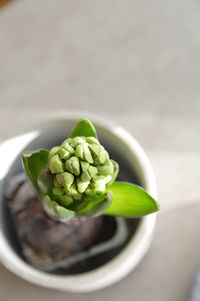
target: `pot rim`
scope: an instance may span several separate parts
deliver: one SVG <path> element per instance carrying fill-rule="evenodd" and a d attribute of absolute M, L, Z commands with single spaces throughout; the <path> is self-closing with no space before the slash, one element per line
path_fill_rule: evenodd
<path fill-rule="evenodd" d="M 91 271 L 76 275 L 67 275 L 65 276 L 49 274 L 38 270 L 22 260 L 9 245 L 1 229 L 0 230 L 0 240 L 1 244 L 0 253 L 0 260 L 8 269 L 24 279 L 41 286 L 67 291 L 76 292 L 87 292 L 96 290 L 110 285 L 118 281 L 129 273 L 132 269 L 136 267 L 145 254 L 150 244 L 156 219 L 157 213 L 152 214 L 144 217 L 141 220 L 137 230 L 133 237 L 122 251 L 115 257 L 111 261 L 96 269 Z M 137 173 L 139 169 L 139 177 L 143 186 L 153 197 L 157 198 L 157 189 L 154 174 L 149 160 L 143 149 L 131 134 L 123 128 L 103 118 L 91 113 L 75 111 L 68 112 L 58 112 L 53 114 L 43 115 L 43 121 L 36 124 L 37 127 L 50 121 L 58 122 L 62 119 L 69 120 L 75 122 L 82 118 L 90 118 L 94 123 L 94 124 L 103 128 L 108 131 L 118 139 L 128 148 L 137 164 Z M 21 136 L 16 136 L 6 141 L 11 141 Z M 24 135 L 28 138 L 27 131 Z M 0 144 L 0 151 L 2 147 L 2 144 Z M 29 139 L 28 143 L 32 140 Z"/>

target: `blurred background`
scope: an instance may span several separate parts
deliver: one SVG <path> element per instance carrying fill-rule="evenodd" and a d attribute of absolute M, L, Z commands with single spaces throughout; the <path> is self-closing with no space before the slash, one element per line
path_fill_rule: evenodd
<path fill-rule="evenodd" d="M 161 208 L 156 231 L 151 248 L 143 261 L 134 272 L 118 284 L 96 293 L 81 295 L 66 294 L 39 288 L 27 283 L 13 275 L 0 266 L 0 300 L 24 300 L 65 300 L 127 300 L 134 297 L 136 301 L 186 300 L 191 287 L 192 279 L 200 261 L 199 251 L 200 247 L 199 233 L 200 200 L 200 141 L 199 137 L 200 125 L 200 2 L 196 0 L 143 1 L 125 0 L 98 1 L 64 0 L 55 1 L 39 0 L 0 1 L 0 141 L 11 136 L 35 122 L 43 116 L 56 111 L 81 110 L 93 112 L 117 123 L 129 130 L 142 145 L 150 158 L 155 171 L 160 198 Z"/>

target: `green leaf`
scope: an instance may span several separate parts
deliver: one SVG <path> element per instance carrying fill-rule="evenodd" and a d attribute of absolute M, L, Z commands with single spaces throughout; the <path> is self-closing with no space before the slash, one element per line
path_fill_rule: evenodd
<path fill-rule="evenodd" d="M 48 168 L 48 157 L 49 151 L 45 149 L 39 149 L 35 151 L 24 151 L 22 154 L 22 161 L 24 169 L 28 177 L 38 191 L 43 194 L 46 194 L 49 189 L 51 184 L 51 180 L 50 177 L 47 172 Z"/>
<path fill-rule="evenodd" d="M 112 192 L 112 203 L 111 205 L 104 214 L 117 216 L 128 217 L 139 217 L 155 212 L 159 210 L 159 206 L 157 202 L 142 188 L 136 185 L 128 183 L 122 182 L 114 182 L 109 188 Z"/>
<path fill-rule="evenodd" d="M 77 215 L 80 215 L 88 217 L 95 217 L 103 214 L 105 210 L 107 210 L 110 206 L 112 202 L 112 196 L 111 192 L 107 192 L 100 195 L 96 195 L 92 197 L 84 207 L 79 211 L 78 211 Z"/>
<path fill-rule="evenodd" d="M 42 199 L 42 203 L 44 211 L 46 212 L 49 217 L 56 221 L 62 222 L 66 222 L 73 218 L 75 216 L 75 212 L 69 210 L 59 205 L 54 201 L 51 200 L 49 196 L 46 196 Z"/>
<path fill-rule="evenodd" d="M 117 177 L 119 171 L 119 167 L 118 163 L 111 159 L 110 161 L 111 161 L 114 167 L 114 171 L 112 175 L 112 179 L 111 180 L 107 185 L 110 186 L 114 183 Z"/>
<path fill-rule="evenodd" d="M 97 136 L 95 128 L 91 122 L 87 119 L 83 119 L 78 123 L 72 132 L 69 137 L 72 138 L 79 136 L 88 137 L 93 137 L 97 138 Z"/>

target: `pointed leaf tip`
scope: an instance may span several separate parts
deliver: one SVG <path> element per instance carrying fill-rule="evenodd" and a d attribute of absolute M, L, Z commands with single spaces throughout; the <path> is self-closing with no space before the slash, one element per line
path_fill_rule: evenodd
<path fill-rule="evenodd" d="M 133 184 L 122 182 L 114 182 L 109 188 L 112 192 L 112 203 L 110 207 L 105 212 L 105 214 L 112 215 L 127 217 L 141 217 L 145 215 L 150 214 L 159 210 L 159 205 L 153 197 L 141 187 Z"/>
<path fill-rule="evenodd" d="M 79 136 L 88 137 L 93 137 L 97 138 L 97 134 L 94 126 L 91 121 L 87 119 L 84 119 L 77 123 L 77 124 L 73 130 L 69 137 L 72 138 Z"/>

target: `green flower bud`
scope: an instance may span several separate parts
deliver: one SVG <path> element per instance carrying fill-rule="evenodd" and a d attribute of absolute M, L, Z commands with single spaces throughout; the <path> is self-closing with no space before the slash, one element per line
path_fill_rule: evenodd
<path fill-rule="evenodd" d="M 69 205 L 73 202 L 73 198 L 71 196 L 65 195 L 61 195 L 59 196 L 60 204 L 65 207 Z"/>
<path fill-rule="evenodd" d="M 82 144 L 83 146 L 83 156 L 85 160 L 89 163 L 93 163 L 94 161 L 92 157 L 91 153 L 87 144 L 86 143 Z"/>
<path fill-rule="evenodd" d="M 109 158 L 108 153 L 95 137 L 75 137 L 66 139 L 60 146 L 53 147 L 50 151 L 49 154 L 48 166 L 50 171 L 53 175 L 52 188 L 52 193 L 59 199 L 59 203 L 65 207 L 69 205 L 74 201 L 85 199 L 89 199 L 92 195 L 102 193 L 105 191 L 107 183 L 111 182 L 114 171 L 113 163 Z"/>
<path fill-rule="evenodd" d="M 96 139 L 98 138 L 92 137 L 87 137 L 85 138 L 86 142 L 90 145 L 91 144 L 100 144 L 98 140 Z"/>
<path fill-rule="evenodd" d="M 79 176 L 80 172 L 80 166 L 79 159 L 76 157 L 74 156 L 70 158 L 70 159 L 66 161 L 65 166 L 66 170 L 67 170 L 76 176 Z"/>
<path fill-rule="evenodd" d="M 83 171 L 81 177 L 81 179 L 84 183 L 86 180 L 86 182 L 90 180 L 91 178 L 88 172 L 89 171 Z"/>
<path fill-rule="evenodd" d="M 73 196 L 71 197 L 75 200 L 80 200 L 82 197 L 82 195 L 78 192 L 76 184 L 75 183 L 68 189 L 65 188 L 64 190 L 66 194 L 67 195 Z"/>
<path fill-rule="evenodd" d="M 89 163 L 84 161 L 80 161 L 82 170 L 84 172 L 88 170 L 89 169 L 90 165 Z"/>
<path fill-rule="evenodd" d="M 103 176 L 95 176 L 93 179 L 93 183 L 95 190 L 96 191 L 100 192 L 104 192 L 105 190 L 106 182 L 106 178 Z"/>
<path fill-rule="evenodd" d="M 64 194 L 64 192 L 62 188 L 53 187 L 52 190 L 53 194 L 57 196 L 60 196 Z"/>
<path fill-rule="evenodd" d="M 62 187 L 67 187 L 65 188 L 69 189 L 71 185 L 72 185 L 74 181 L 74 177 L 71 173 L 65 172 L 64 173 L 58 174 L 56 175 L 56 179 L 58 182 Z"/>
<path fill-rule="evenodd" d="M 77 146 L 75 154 L 77 157 L 83 160 L 84 156 L 84 149 L 82 145 L 81 144 Z"/>
<path fill-rule="evenodd" d="M 78 190 L 80 193 L 86 192 L 85 191 L 88 186 L 90 182 L 88 181 L 83 181 L 79 178 L 78 177 L 76 181 Z"/>
<path fill-rule="evenodd" d="M 92 179 L 95 175 L 97 175 L 98 171 L 98 169 L 97 168 L 93 166 L 89 166 L 88 171 L 89 174 Z"/>
<path fill-rule="evenodd" d="M 59 148 L 58 152 L 57 153 L 61 159 L 65 159 L 65 160 L 69 158 L 70 158 L 71 153 L 67 150 L 63 148 Z"/>
<path fill-rule="evenodd" d="M 113 174 L 114 170 L 114 168 L 112 163 L 109 159 L 108 162 L 106 165 L 100 166 L 97 167 L 98 171 L 98 174 L 103 175 L 109 175 Z"/>
<path fill-rule="evenodd" d="M 57 154 L 53 156 L 52 156 L 49 161 L 49 168 L 52 174 L 55 174 L 64 172 L 64 166 L 61 160 Z"/>
<path fill-rule="evenodd" d="M 100 146 L 95 144 L 91 144 L 90 146 L 89 144 L 89 147 L 94 157 L 98 157 L 99 155 L 100 150 Z"/>
<path fill-rule="evenodd" d="M 53 178 L 53 187 L 57 188 L 61 188 L 61 186 L 57 180 L 55 175 Z"/>
<path fill-rule="evenodd" d="M 56 146 L 52 148 L 49 153 L 49 159 L 58 153 L 58 152 L 60 148 L 61 147 Z"/>
<path fill-rule="evenodd" d="M 105 163 L 105 161 L 108 155 L 103 146 L 100 145 L 99 148 L 99 153 L 97 157 L 95 158 L 95 162 L 96 164 L 100 163 L 101 164 Z"/>
<path fill-rule="evenodd" d="M 73 152 L 75 152 L 73 147 L 70 145 L 69 144 L 68 138 L 67 140 L 66 140 L 62 143 L 61 147 L 70 153 L 71 155 L 75 153 Z"/>

